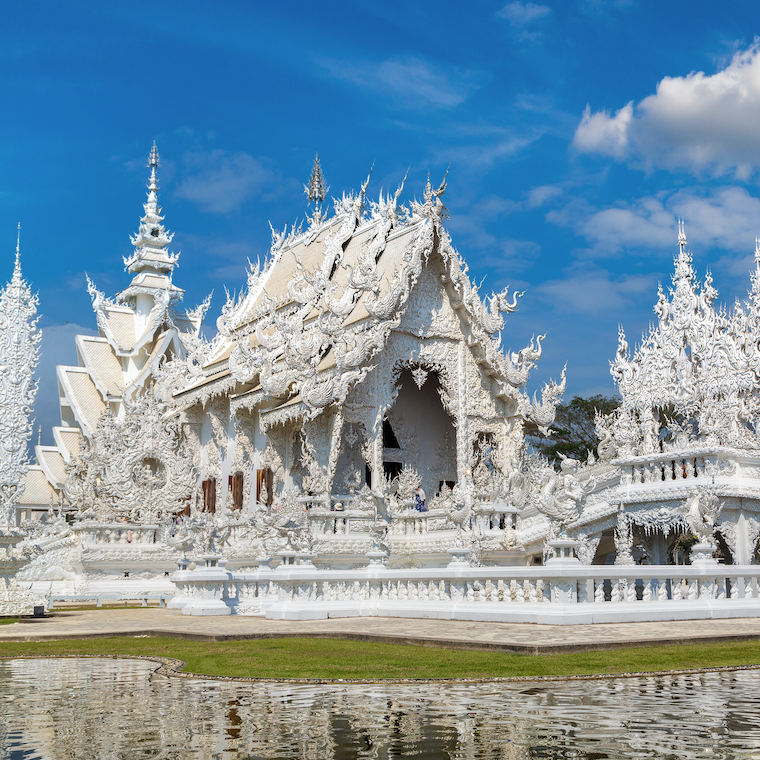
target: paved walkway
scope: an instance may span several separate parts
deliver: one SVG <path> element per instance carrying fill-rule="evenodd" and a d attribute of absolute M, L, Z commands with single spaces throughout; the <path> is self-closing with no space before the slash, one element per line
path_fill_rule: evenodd
<path fill-rule="evenodd" d="M 760 618 L 564 626 L 367 617 L 293 622 L 238 616 L 216 617 L 190 617 L 171 610 L 152 608 L 116 609 L 55 611 L 44 619 L 29 619 L 17 624 L 0 626 L 0 641 L 31 641 L 112 636 L 169 636 L 199 640 L 218 641 L 292 636 L 331 637 L 472 649 L 487 649 L 540 654 L 663 644 L 681 644 L 712 641 L 760 639 Z"/>

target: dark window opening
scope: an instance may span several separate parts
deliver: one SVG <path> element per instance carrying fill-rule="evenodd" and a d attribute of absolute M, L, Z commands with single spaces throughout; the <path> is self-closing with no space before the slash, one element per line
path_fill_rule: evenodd
<path fill-rule="evenodd" d="M 389 449 L 400 449 L 400 446 L 388 419 L 386 417 L 383 421 L 383 447 Z"/>
<path fill-rule="evenodd" d="M 156 238 L 159 236 L 160 232 L 159 228 L 152 228 L 150 233 L 152 237 Z"/>
<path fill-rule="evenodd" d="M 232 499 L 232 508 L 238 510 L 242 509 L 243 503 L 243 497 L 244 477 L 242 471 L 238 471 L 229 476 L 229 487 Z"/>
<path fill-rule="evenodd" d="M 216 478 L 211 478 L 202 482 L 203 502 L 203 506 L 202 511 L 212 514 L 215 513 L 216 497 Z"/>
<path fill-rule="evenodd" d="M 399 476 L 401 472 L 403 467 L 402 463 L 394 462 L 384 462 L 383 465 L 384 474 L 387 480 L 391 480 Z"/>
<path fill-rule="evenodd" d="M 269 506 L 273 503 L 273 471 L 269 468 L 257 470 L 256 493 L 256 498 L 258 503 L 263 503 Z"/>
<path fill-rule="evenodd" d="M 370 466 L 365 464 L 365 482 L 367 485 L 371 485 L 371 479 L 372 479 Z"/>

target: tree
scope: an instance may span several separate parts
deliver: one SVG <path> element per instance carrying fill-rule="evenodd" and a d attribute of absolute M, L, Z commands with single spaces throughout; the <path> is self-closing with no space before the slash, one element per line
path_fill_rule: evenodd
<path fill-rule="evenodd" d="M 557 405 L 555 421 L 551 427 L 552 434 L 550 438 L 540 436 L 530 441 L 533 448 L 546 456 L 552 461 L 557 462 L 561 459 L 560 455 L 584 461 L 591 450 L 596 456 L 596 447 L 599 442 L 595 430 L 595 413 L 608 414 L 618 408 L 621 399 L 614 397 L 609 397 L 599 394 L 586 398 L 575 395 L 570 402 Z"/>

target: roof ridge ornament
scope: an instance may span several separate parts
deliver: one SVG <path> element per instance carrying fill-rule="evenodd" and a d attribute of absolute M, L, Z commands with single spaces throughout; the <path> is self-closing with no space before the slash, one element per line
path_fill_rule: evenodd
<path fill-rule="evenodd" d="M 330 189 L 330 187 L 326 184 L 319 160 L 318 153 L 316 153 L 308 185 L 304 185 L 304 190 L 309 201 L 321 205 Z"/>
<path fill-rule="evenodd" d="M 319 160 L 318 153 L 315 153 L 313 166 L 308 184 L 304 184 L 304 191 L 310 204 L 314 202 L 314 211 L 313 216 L 309 218 L 312 228 L 316 227 L 324 220 L 326 215 L 322 211 L 322 204 L 331 187 L 326 184 Z"/>
<path fill-rule="evenodd" d="M 687 241 L 685 233 L 685 225 L 684 220 L 680 219 L 678 221 L 678 244 L 682 252 L 684 252 Z"/>
<path fill-rule="evenodd" d="M 14 281 L 21 279 L 20 258 L 20 234 L 21 226 L 19 221 L 17 229 L 17 241 L 15 257 L 15 262 L 13 278 Z"/>
<path fill-rule="evenodd" d="M 754 253 L 754 259 L 756 264 L 760 267 L 760 237 L 756 236 L 756 245 Z"/>

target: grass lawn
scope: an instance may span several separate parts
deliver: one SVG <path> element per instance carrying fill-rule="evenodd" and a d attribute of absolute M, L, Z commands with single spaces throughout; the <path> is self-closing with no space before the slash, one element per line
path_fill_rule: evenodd
<path fill-rule="evenodd" d="M 1 619 L 0 617 L 0 625 L 4 625 L 13 624 L 19 622 L 19 618 L 6 617 L 2 617 Z"/>
<path fill-rule="evenodd" d="M 81 654 L 106 656 L 119 654 L 158 655 L 184 660 L 188 672 L 211 675 L 280 678 L 358 679 L 431 678 L 479 678 L 515 676 L 577 675 L 672 670 L 760 663 L 760 642 L 748 642 L 633 648 L 608 651 L 539 656 L 480 651 L 468 651 L 333 639 L 294 638 L 212 643 L 189 641 L 171 638 L 131 638 L 115 637 L 45 642 L 0 642 L 0 656 Z"/>

